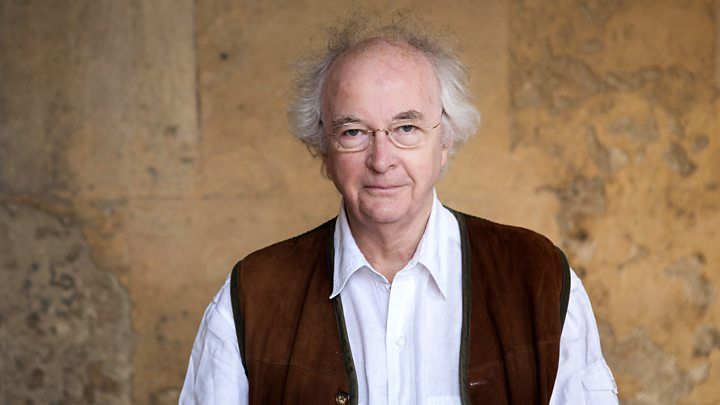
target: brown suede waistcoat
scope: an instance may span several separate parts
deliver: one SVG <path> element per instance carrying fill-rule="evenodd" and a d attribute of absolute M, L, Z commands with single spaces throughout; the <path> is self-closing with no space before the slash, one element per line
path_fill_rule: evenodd
<path fill-rule="evenodd" d="M 551 395 L 558 366 L 560 336 L 569 297 L 569 268 L 562 252 L 543 236 L 529 230 L 499 224 L 453 211 L 459 223 L 462 242 L 463 284 L 463 321 L 458 382 L 464 404 L 548 404 Z M 239 345 L 250 387 L 250 404 L 317 404 L 344 403 L 357 404 L 357 380 L 347 336 L 340 297 L 330 300 L 333 272 L 334 219 L 309 232 L 252 253 L 236 265 L 231 276 L 231 294 Z"/>

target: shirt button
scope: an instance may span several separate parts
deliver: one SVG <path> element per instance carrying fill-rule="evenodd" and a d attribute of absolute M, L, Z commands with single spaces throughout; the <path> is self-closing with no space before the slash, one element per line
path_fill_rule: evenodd
<path fill-rule="evenodd" d="M 335 400 L 336 400 L 336 404 L 340 405 L 344 405 L 348 403 L 349 403 L 349 396 L 347 392 L 343 391 L 339 391 L 336 395 Z"/>
<path fill-rule="evenodd" d="M 401 335 L 396 340 L 396 345 L 401 347 L 404 346 L 405 342 L 405 337 Z"/>

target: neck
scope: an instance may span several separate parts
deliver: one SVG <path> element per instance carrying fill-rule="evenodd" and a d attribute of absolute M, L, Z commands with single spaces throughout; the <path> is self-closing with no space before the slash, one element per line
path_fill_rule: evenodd
<path fill-rule="evenodd" d="M 383 224 L 366 224 L 354 217 L 346 210 L 351 231 L 358 247 L 370 264 L 391 283 L 396 274 L 408 263 L 415 253 L 426 228 L 432 208 L 433 198 L 427 203 L 420 210 L 407 221 L 401 221 Z"/>

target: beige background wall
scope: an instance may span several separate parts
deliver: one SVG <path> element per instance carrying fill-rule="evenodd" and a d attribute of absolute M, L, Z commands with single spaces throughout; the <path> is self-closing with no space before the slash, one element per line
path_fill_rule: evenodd
<path fill-rule="evenodd" d="M 264 2 L 167 0 L 127 2 L 96 0 L 42 2 L 0 1 L 0 366 L 2 403 L 176 403 L 194 334 L 204 309 L 235 261 L 254 249 L 298 233 L 335 214 L 339 199 L 331 184 L 320 178 L 319 166 L 289 134 L 284 116 L 292 62 L 302 49 L 322 45 L 322 29 L 348 11 L 349 2 Z M 511 0 L 472 2 L 402 1 L 391 5 L 409 7 L 433 23 L 450 25 L 459 39 L 459 49 L 470 68 L 472 87 L 485 121 L 477 137 L 459 152 L 438 188 L 440 197 L 450 206 L 491 219 L 537 229 L 563 247 L 586 285 L 597 315 L 605 354 L 619 383 L 621 399 L 628 404 L 719 404 L 720 396 L 720 156 L 720 3 L 716 0 Z M 388 10 L 392 3 L 375 1 L 370 6 Z"/>

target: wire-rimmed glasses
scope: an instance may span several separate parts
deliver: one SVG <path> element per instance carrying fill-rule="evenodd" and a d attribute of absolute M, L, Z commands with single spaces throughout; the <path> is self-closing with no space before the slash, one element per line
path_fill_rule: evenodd
<path fill-rule="evenodd" d="M 410 149 L 422 146 L 426 141 L 428 132 L 436 128 L 441 124 L 442 120 L 436 124 L 430 127 L 423 127 L 419 126 L 418 120 L 411 119 L 394 121 L 387 129 L 373 129 L 361 122 L 349 122 L 333 126 L 330 130 L 328 134 L 335 149 L 341 152 L 357 152 L 367 149 L 375 137 L 377 132 L 384 132 L 395 146 L 402 149 Z"/>

